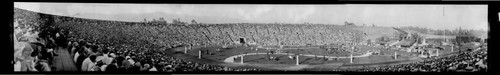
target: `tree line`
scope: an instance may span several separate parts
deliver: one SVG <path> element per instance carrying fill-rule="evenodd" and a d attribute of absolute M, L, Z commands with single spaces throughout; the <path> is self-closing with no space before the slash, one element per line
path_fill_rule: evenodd
<path fill-rule="evenodd" d="M 187 23 L 189 22 L 184 22 L 179 19 L 181 18 L 173 19 L 172 20 L 170 23 L 162 17 L 161 17 L 157 19 L 148 20 L 146 19 L 142 19 L 144 20 L 140 22 L 144 23 L 148 23 L 159 24 L 177 24 L 181 25 L 194 24 L 200 24 L 200 23 L 193 19 L 192 18 L 191 22 Z"/>

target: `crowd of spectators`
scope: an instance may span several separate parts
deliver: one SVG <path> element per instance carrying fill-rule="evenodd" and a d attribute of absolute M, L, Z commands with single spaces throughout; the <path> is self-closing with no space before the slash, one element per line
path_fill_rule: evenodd
<path fill-rule="evenodd" d="M 50 15 L 40 14 L 32 12 L 27 12 L 24 10 L 19 9 L 15 9 L 14 20 L 14 40 L 13 38 L 14 46 L 14 60 L 13 62 L 15 71 L 39 71 L 48 72 L 54 70 L 53 63 L 54 57 L 58 55 L 55 51 L 60 46 L 66 46 L 61 44 L 65 42 L 64 38 L 67 34 L 65 30 L 60 30 L 56 27 L 50 26 L 51 22 L 48 22 Z"/>
<path fill-rule="evenodd" d="M 114 39 L 127 40 L 131 40 L 127 42 L 137 42 L 152 43 L 161 46 L 174 47 L 184 45 L 198 46 L 209 45 L 231 45 L 242 40 L 239 38 L 244 38 L 246 43 L 256 43 L 262 45 L 319 45 L 344 43 L 345 44 L 361 42 L 364 36 L 362 32 L 347 27 L 349 26 L 328 25 L 306 25 L 284 24 L 269 25 L 265 24 L 214 24 L 204 25 L 200 24 L 184 25 L 177 25 L 173 24 L 169 25 L 151 25 L 147 23 L 135 22 L 125 22 L 94 20 L 87 22 L 78 18 L 64 17 L 57 17 L 57 22 L 63 27 L 71 29 L 80 28 L 76 30 L 87 30 L 89 33 L 79 33 L 82 35 L 88 35 L 94 37 L 101 37 L 113 35 L 120 35 L 117 37 L 110 37 L 105 39 L 110 40 Z M 90 33 L 99 33 L 100 34 L 88 34 Z M 122 31 L 124 30 L 130 30 L 128 31 Z M 141 38 L 138 40 L 135 38 Z M 142 35 L 135 35 L 140 34 Z"/>
<path fill-rule="evenodd" d="M 69 43 L 70 47 L 71 53 L 75 53 L 74 56 L 76 64 L 82 64 L 81 66 L 77 65 L 80 69 L 81 67 L 81 71 L 102 71 L 121 72 L 125 71 L 129 72 L 140 71 L 164 71 L 168 72 L 189 71 L 257 71 L 257 69 L 234 69 L 225 67 L 194 62 L 184 60 L 165 55 L 167 51 L 164 50 L 168 48 L 150 48 L 144 45 L 137 46 L 133 46 L 125 44 L 119 44 L 115 45 L 100 43 L 96 43 L 93 41 L 89 42 L 84 39 L 74 39 Z"/>
<path fill-rule="evenodd" d="M 486 49 L 485 46 L 476 49 L 472 49 L 458 52 L 458 54 L 454 54 L 450 56 L 442 57 L 438 57 L 426 60 L 416 62 L 407 64 L 401 64 L 389 66 L 380 67 L 374 68 L 370 68 L 357 70 L 357 71 L 378 72 L 392 72 L 396 71 L 407 72 L 486 72 L 487 68 L 487 47 Z"/>
<path fill-rule="evenodd" d="M 153 43 L 170 44 L 180 42 L 165 43 L 167 42 L 150 42 L 156 39 L 150 38 L 136 37 L 140 34 L 147 32 L 146 30 L 138 29 L 137 25 L 130 25 L 128 28 L 133 31 L 126 32 L 127 25 L 120 28 L 118 25 L 138 24 L 136 23 L 127 23 L 112 21 L 97 21 L 59 16 L 51 15 L 52 17 L 39 18 L 40 13 L 35 13 L 20 9 L 16 9 L 16 14 L 15 20 L 19 20 L 23 23 L 31 23 L 22 19 L 43 19 L 48 18 L 55 23 L 49 24 L 45 24 L 53 27 L 46 27 L 46 29 L 40 30 L 40 37 L 38 37 L 38 44 L 35 42 L 30 42 L 28 45 L 36 46 L 35 49 L 23 50 L 24 55 L 23 57 L 15 57 L 18 59 L 13 61 L 16 65 L 20 63 L 22 70 L 17 71 L 49 71 L 54 70 L 55 67 L 51 67 L 52 65 L 53 55 L 58 55 L 48 51 L 41 51 L 44 50 L 54 50 L 54 48 L 62 47 L 68 50 L 73 58 L 79 71 L 107 71 L 116 72 L 151 71 L 165 71 L 169 72 L 188 71 L 257 71 L 257 69 L 239 69 L 207 64 L 180 59 L 165 55 L 165 50 L 176 46 L 163 47 Z M 122 31 L 134 37 L 126 38 L 116 31 Z M 108 28 L 109 32 L 101 32 L 103 28 Z M 117 29 L 108 27 L 119 27 Z M 34 14 L 36 16 L 27 16 Z M 100 27 L 91 27 L 98 25 Z M 37 26 L 28 26 L 32 28 Z M 132 29 L 131 27 L 135 27 L 137 29 Z M 29 59 L 23 59 L 24 56 Z M 119 35 L 111 35 L 110 33 L 115 34 Z M 49 56 L 44 54 L 52 54 Z M 110 24 L 108 25 L 101 25 L 103 24 Z M 38 25 L 39 23 L 32 25 Z"/>
<path fill-rule="evenodd" d="M 159 25 L 137 22 L 131 22 L 109 21 L 86 19 L 51 15 L 53 23 L 49 30 L 41 31 L 42 40 L 48 40 L 50 44 L 42 45 L 48 48 L 62 47 L 67 48 L 73 57 L 77 66 L 80 71 L 110 71 L 114 72 L 147 71 L 165 71 L 169 72 L 182 71 L 261 71 L 257 69 L 237 69 L 188 61 L 166 55 L 165 50 L 179 46 L 224 45 L 234 44 L 235 41 L 240 41 L 239 38 L 244 37 L 246 42 L 253 42 L 265 45 L 305 45 L 309 44 L 318 45 L 331 44 L 333 43 L 346 45 L 355 44 L 361 41 L 364 36 L 362 32 L 354 30 L 349 30 L 348 26 L 326 25 L 312 25 L 278 24 L 274 25 L 262 24 L 239 24 L 195 25 Z M 453 69 L 457 71 L 463 69 L 469 71 L 471 66 L 473 71 L 484 71 L 484 67 L 473 63 L 485 64 L 486 57 L 484 51 L 476 52 L 462 52 L 459 55 L 420 62 L 372 69 L 364 69 L 372 71 L 445 71 Z M 28 12 L 16 9 L 16 13 Z M 442 68 L 444 67 L 454 67 L 452 68 Z M 33 15 L 38 13 L 29 13 Z M 14 18 L 18 20 L 23 18 Z M 447 65 L 449 64 L 458 64 L 456 65 Z"/>

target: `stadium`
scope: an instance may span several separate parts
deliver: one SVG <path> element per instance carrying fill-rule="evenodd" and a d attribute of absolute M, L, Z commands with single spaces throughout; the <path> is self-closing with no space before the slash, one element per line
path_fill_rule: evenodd
<path fill-rule="evenodd" d="M 198 71 L 311 71 L 364 72 L 441 72 L 485 72 L 487 68 L 487 47 L 486 38 L 481 38 L 466 36 L 428 34 L 407 28 L 364 26 L 357 26 L 347 23 L 345 25 L 309 24 L 256 23 L 199 24 L 150 22 L 133 22 L 102 20 L 62 16 L 35 12 L 14 7 L 14 31 L 15 53 L 13 65 L 20 65 L 31 58 L 48 60 L 30 64 L 41 65 L 25 68 L 21 67 L 19 71 L 95 71 L 96 69 L 83 70 L 87 66 L 75 65 L 76 69 L 60 68 L 56 62 L 62 62 L 58 56 L 70 56 L 72 64 L 85 64 L 87 60 L 100 68 L 104 65 L 113 65 L 117 68 L 111 69 L 106 68 L 99 70 L 112 72 L 131 71 L 151 71 L 154 67 L 154 71 L 167 72 Z M 34 37 L 25 37 L 31 31 L 36 31 Z M 40 43 L 35 45 L 28 43 Z M 57 53 L 45 53 L 52 51 Z"/>

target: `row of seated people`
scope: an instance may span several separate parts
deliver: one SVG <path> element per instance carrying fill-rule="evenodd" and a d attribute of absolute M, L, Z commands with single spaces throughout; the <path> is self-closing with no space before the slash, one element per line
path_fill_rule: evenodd
<path fill-rule="evenodd" d="M 173 41 L 171 42 L 166 42 L 169 43 L 167 47 L 171 47 L 170 48 L 179 46 L 184 45 L 198 46 L 201 45 L 207 45 L 207 43 L 202 44 L 198 43 L 194 42 L 196 43 L 186 42 Z M 100 27 L 75 27 L 78 28 L 89 28 L 87 29 L 76 30 L 82 32 L 86 30 L 90 30 L 90 28 L 95 29 Z M 155 29 L 150 29 L 147 28 L 143 29 L 134 29 L 137 30 L 157 30 Z M 113 33 L 108 33 L 98 32 L 96 33 L 101 33 L 106 34 L 113 35 Z M 150 35 L 152 34 L 141 34 L 141 36 L 145 36 Z M 229 44 L 214 44 L 217 45 L 231 45 Z M 94 32 L 93 32 L 87 32 L 85 33 L 94 34 Z M 87 36 L 95 37 L 95 35 L 89 35 Z M 90 25 L 86 25 L 88 26 L 92 26 L 92 24 Z M 129 29 L 123 29 L 126 30 L 131 30 Z M 213 42 L 215 41 L 211 41 L 209 42 Z M 162 43 L 160 42 L 160 44 L 164 44 Z M 112 29 L 107 29 L 110 30 Z M 141 31 L 144 32 L 146 31 Z M 133 40 L 135 39 L 130 39 Z M 350 42 L 345 42 L 348 43 Z M 99 30 L 101 30 L 100 28 Z M 104 32 L 106 32 L 105 30 Z M 108 35 L 107 37 L 109 37 Z M 287 45 L 286 43 L 285 45 Z M 154 44 L 154 41 L 153 42 Z"/>
<path fill-rule="evenodd" d="M 108 21 L 102 20 L 89 19 L 69 17 L 64 16 L 48 15 L 49 16 L 53 16 L 54 22 L 75 22 L 87 24 L 98 24 L 98 26 L 107 27 L 109 28 L 127 25 L 155 26 L 151 28 L 159 28 L 157 26 L 170 26 L 169 28 L 157 29 L 145 29 L 148 30 L 161 30 L 167 33 L 174 33 L 174 31 L 179 31 L 184 34 L 189 36 L 193 36 L 195 37 L 188 38 L 177 36 L 180 39 L 168 39 L 169 42 L 175 41 L 179 41 L 179 43 L 190 44 L 196 43 L 197 44 L 209 44 L 214 45 L 233 44 L 234 40 L 239 37 L 252 38 L 254 39 L 249 39 L 249 41 L 267 45 L 304 45 L 304 43 L 326 44 L 327 43 L 336 43 L 344 41 L 354 41 L 349 37 L 358 37 L 354 35 L 360 33 L 352 33 L 348 30 L 341 30 L 343 29 L 347 29 L 342 26 L 334 25 L 315 25 L 293 24 L 248 24 L 244 23 L 236 24 L 222 24 L 200 25 L 160 25 L 153 25 L 148 23 L 134 22 Z M 214 37 L 209 37 L 214 41 L 207 41 L 206 38 L 202 38 L 199 36 L 195 36 L 201 34 L 201 32 L 215 32 L 207 35 L 211 36 L 213 33 Z M 36 13 L 24 10 L 28 14 L 23 14 L 22 9 L 16 9 L 16 14 L 28 15 L 32 14 L 41 15 Z M 300 32 L 300 34 L 306 36 L 294 37 L 288 37 L 292 34 L 296 34 L 296 32 Z M 323 38 L 309 38 L 312 37 L 317 37 L 319 36 L 323 36 Z M 275 36 L 278 34 L 284 34 L 284 36 Z M 229 33 L 229 35 L 225 35 L 224 31 Z M 183 33 L 187 31 L 190 33 Z M 77 24 L 70 24 L 73 25 L 79 25 Z M 285 38 L 291 38 L 289 39 L 283 39 Z M 191 40 L 197 40 L 194 42 Z M 208 25 L 209 29 L 206 28 Z M 179 44 L 177 43 L 171 43 L 174 44 Z M 257 35 L 262 34 L 264 35 Z"/>
<path fill-rule="evenodd" d="M 144 45 L 142 46 L 118 45 L 113 45 L 101 43 L 94 43 L 94 41 L 86 42 L 82 38 L 77 40 L 73 40 L 68 44 L 70 44 L 72 53 L 76 53 L 74 55 L 75 61 L 77 65 L 81 64 L 81 66 L 78 66 L 81 71 L 109 71 L 113 72 L 130 71 L 164 71 L 168 72 L 183 71 L 257 71 L 257 69 L 233 69 L 226 67 L 211 65 L 200 63 L 188 61 L 172 57 L 165 55 L 165 51 L 158 48 L 150 48 Z"/>
<path fill-rule="evenodd" d="M 90 24 L 96 24 L 103 27 L 109 26 L 107 24 L 121 25 L 124 24 L 135 24 L 133 23 L 128 23 L 116 21 L 102 21 L 102 22 L 98 20 L 83 19 L 73 18 L 65 18 L 66 21 L 76 21 L 81 23 Z M 89 48 L 85 49 L 86 48 L 82 48 L 78 49 L 75 50 L 71 49 L 70 49 L 72 53 L 77 53 L 78 55 L 86 56 L 84 57 L 88 58 L 92 56 L 92 60 L 95 55 L 101 55 L 105 54 L 105 53 L 99 50 L 96 51 L 96 49 Z M 95 33 L 91 34 L 93 33 L 91 32 L 101 32 L 98 30 L 92 30 L 92 28 L 100 28 L 98 27 L 86 27 L 82 25 L 79 26 L 82 26 L 86 28 L 90 28 L 88 29 L 84 29 L 82 30 L 93 31 L 85 34 L 90 34 L 92 35 L 83 35 L 83 34 L 80 36 L 90 36 L 85 38 L 93 37 L 96 37 Z M 109 35 L 111 34 L 98 33 L 99 37 L 97 38 L 106 37 L 100 35 Z M 211 41 L 211 43 L 206 43 L 209 44 L 215 44 L 213 43 L 218 41 L 220 40 L 214 40 L 216 41 Z M 56 20 L 55 22 L 59 22 L 60 20 L 61 19 L 56 19 L 59 17 L 55 16 Z M 186 40 L 182 40 L 182 42 L 178 42 L 174 44 L 182 43 Z M 76 27 L 73 29 L 78 29 L 78 27 Z M 58 44 L 61 45 L 66 45 L 64 44 Z M 110 26 L 113 27 L 117 27 L 115 26 Z M 81 30 L 76 30 L 79 31 L 83 31 Z M 76 24 L 77 26 L 79 25 L 78 24 Z M 218 44 L 218 43 L 214 43 L 216 44 Z M 79 34 L 81 34 L 80 32 Z M 170 39 L 169 41 L 171 41 Z M 99 49 L 98 47 L 97 49 Z M 81 56 L 77 56 L 79 57 Z M 79 68 L 81 68 L 80 66 Z M 94 61 L 95 63 L 95 60 Z"/>
<path fill-rule="evenodd" d="M 73 54 L 78 58 L 77 63 L 82 63 L 82 66 L 78 66 L 80 64 L 77 64 L 77 65 L 80 70 L 95 71 L 103 71 L 106 69 L 103 69 L 106 65 L 105 66 L 103 60 L 102 62 L 103 57 L 108 56 L 116 57 L 119 59 L 124 57 L 122 56 L 117 56 L 112 52 L 100 51 L 102 50 L 94 51 L 97 49 L 94 47 L 88 46 L 84 47 L 76 45 L 72 46 L 67 46 L 71 48 L 71 53 L 75 53 L 77 54 Z M 194 70 L 189 68 L 197 67 L 200 68 L 196 70 L 207 70 L 206 68 L 219 70 L 220 71 L 240 71 L 255 70 L 253 69 L 233 69 L 211 65 L 203 64 L 194 62 L 184 61 L 174 58 L 168 58 L 164 56 L 162 55 L 164 54 L 156 54 L 155 58 L 151 56 L 146 58 L 154 58 L 158 60 L 159 60 L 160 57 L 162 60 L 162 62 L 158 62 L 158 61 L 155 63 L 163 63 L 152 67 L 150 71 L 154 71 L 155 67 L 159 67 L 160 72 L 161 71 L 177 71 Z M 26 71 L 35 71 L 39 70 L 46 71 L 51 71 L 50 67 L 46 67 L 51 65 L 49 65 L 42 64 L 44 63 L 49 63 L 51 64 L 49 60 L 45 62 L 39 62 L 41 63 L 43 67 L 37 68 L 25 68 Z M 53 42 L 56 41 L 52 38 L 51 37 L 49 46 L 54 45 L 51 47 L 55 47 L 58 45 L 66 45 L 58 43 L 61 41 Z M 129 52 L 126 54 L 132 54 L 137 53 L 139 52 L 120 51 L 122 52 L 115 52 L 119 55 L 125 52 Z M 130 57 L 125 56 L 129 60 L 134 60 L 134 56 Z M 131 64 L 133 63 L 136 68 L 140 63 L 141 62 L 137 63 L 132 62 Z M 115 61 L 111 61 L 111 63 L 121 64 L 123 63 L 119 63 Z M 168 61 L 172 61 L 177 63 L 166 63 Z M 151 64 L 140 64 L 145 66 L 146 67 Z M 28 52 L 32 54 L 38 53 L 39 52 Z M 145 59 L 141 57 L 137 57 L 142 58 L 137 60 L 145 60 Z M 84 65 L 84 61 L 87 67 L 81 67 Z M 91 63 L 95 63 L 95 65 L 91 67 Z M 194 65 L 203 65 L 201 66 L 192 66 Z M 45 35 L 53 35 L 51 34 L 42 34 Z M 70 43 L 72 44 L 68 44 L 68 45 L 72 45 L 75 43 Z M 106 64 L 110 64 L 109 60 Z M 30 61 L 33 62 L 38 62 L 36 61 Z M 161 58 L 163 56 L 166 58 Z M 25 66 L 29 66 L 31 65 L 27 65 Z M 38 66 L 40 65 L 36 65 L 34 66 Z M 99 68 L 95 67 L 99 66 Z M 128 68 L 124 68 L 122 69 L 126 69 Z M 86 36 L 88 35 L 83 35 Z M 101 48 L 96 48 L 99 49 Z M 124 50 L 126 49 L 121 49 Z M 31 54 L 26 54 L 29 55 Z M 31 56 L 34 57 L 36 56 Z M 82 60 L 83 57 L 83 62 Z"/>
<path fill-rule="evenodd" d="M 46 46 L 45 49 L 41 49 L 43 46 L 34 44 L 35 41 L 31 41 L 27 38 L 22 36 L 28 33 L 30 33 L 29 29 L 34 29 L 33 27 L 36 25 L 40 24 L 42 19 L 38 19 L 39 16 L 35 14 L 37 13 L 31 12 L 23 12 L 23 10 L 18 9 L 14 9 L 15 14 L 14 15 L 14 31 L 15 31 L 13 35 L 14 39 L 14 59 L 12 65 L 14 65 L 14 71 L 51 71 L 51 69 L 46 69 L 45 67 L 45 70 L 34 68 L 39 64 L 43 64 L 42 66 L 51 68 L 50 67 L 50 62 L 48 61 L 51 57 L 46 57 L 48 58 L 44 60 L 40 60 L 39 58 L 46 58 L 44 57 L 38 57 L 43 54 L 41 53 L 39 52 L 44 52 L 43 55 L 44 55 L 48 54 L 48 50 Z"/>
<path fill-rule="evenodd" d="M 192 25 L 189 27 L 171 25 L 173 26 L 162 26 L 154 27 L 146 25 L 142 25 L 141 30 L 152 32 L 165 32 L 169 34 L 163 36 L 171 38 L 177 38 L 175 39 L 168 39 L 168 41 L 177 41 L 183 43 L 192 43 L 193 40 L 195 40 L 195 43 L 208 44 L 214 44 L 218 45 L 227 44 L 231 44 L 235 41 L 236 37 L 241 37 L 248 38 L 249 41 L 255 42 L 263 44 L 276 45 L 280 44 L 287 45 L 301 45 L 305 43 L 315 43 L 319 44 L 324 43 L 328 43 L 346 41 L 355 41 L 350 39 L 353 37 L 358 37 L 356 32 L 351 33 L 348 31 L 335 31 L 339 33 L 333 33 L 320 31 L 324 33 L 307 32 L 303 32 L 304 36 L 296 37 L 291 37 L 292 33 L 284 35 L 269 34 L 257 35 L 257 33 L 263 33 L 258 31 L 253 31 L 253 33 L 248 33 L 253 30 L 236 30 L 229 28 L 217 27 L 217 26 L 205 28 L 199 25 Z M 113 22 L 107 22 L 105 21 L 101 23 L 97 22 L 98 26 L 111 25 L 116 25 L 114 24 L 106 24 L 109 23 L 115 23 Z M 283 31 L 285 32 L 294 31 L 296 32 L 300 30 L 287 29 L 290 31 Z M 209 37 L 201 37 L 197 35 L 203 34 Z M 236 33 L 240 33 L 244 31 L 246 35 L 238 34 Z M 321 38 L 309 38 L 312 37 L 317 37 L 319 36 L 324 36 Z M 292 27 L 284 26 L 284 28 L 294 28 Z M 242 28 L 240 27 L 232 26 L 235 28 Z M 177 34 L 174 36 L 170 34 Z M 277 32 L 276 30 L 271 32 Z M 223 32 L 229 32 L 226 34 Z M 133 27 L 132 25 L 128 27 Z M 252 29 L 251 27 L 247 29 Z M 311 36 L 308 35 L 311 34 Z M 88 22 L 83 22 L 86 23 Z M 120 24 L 122 23 L 117 23 Z"/>
<path fill-rule="evenodd" d="M 154 30 L 166 30 L 164 31 L 158 31 L 161 32 L 171 32 L 180 33 L 178 32 L 184 33 L 181 35 L 175 36 L 173 40 L 171 35 L 166 35 L 158 36 L 156 37 L 160 37 L 164 36 L 169 38 L 168 39 L 163 41 L 168 41 L 169 44 L 166 45 L 169 47 L 173 47 L 181 45 L 189 44 L 196 45 L 205 45 L 209 44 L 214 45 L 218 45 L 231 44 L 233 43 L 226 43 L 229 42 L 227 41 L 232 42 L 228 40 L 228 37 L 215 36 L 211 36 L 210 40 L 202 39 L 198 39 L 202 37 L 194 37 L 194 39 L 188 38 L 178 38 L 180 37 L 191 36 L 182 32 L 185 32 L 181 30 L 189 30 L 186 32 L 197 32 L 199 33 L 201 31 L 190 31 L 195 29 L 184 29 L 187 27 L 177 26 L 161 26 L 165 28 L 161 29 L 153 29 L 158 27 L 144 26 L 139 28 L 142 28 L 140 29 L 132 29 L 135 30 L 145 30 L 139 32 L 154 32 Z M 277 36 L 279 37 L 283 37 L 286 39 L 281 39 L 282 42 L 279 44 L 286 45 L 305 45 L 305 44 L 301 42 L 313 41 L 314 40 L 299 40 L 291 38 L 289 39 L 285 37 L 287 36 Z M 214 27 L 216 28 L 209 28 L 209 30 L 206 30 L 202 32 L 211 31 L 206 33 L 219 33 L 217 32 L 216 32 L 218 27 Z M 253 42 L 256 42 L 255 40 L 261 40 L 269 42 L 269 37 L 267 40 L 263 39 L 248 38 L 249 41 L 254 40 Z M 113 22 L 104 22 L 105 25 L 95 25 L 98 26 L 103 26 L 116 25 L 114 24 L 106 24 L 109 23 L 115 23 Z M 339 42 L 344 40 L 346 39 L 333 38 L 331 38 L 331 40 L 335 40 Z M 94 28 L 101 28 L 99 27 L 85 27 L 90 29 L 83 29 L 86 30 L 93 30 L 91 29 L 97 30 Z M 261 41 L 257 41 L 259 44 L 268 45 L 274 45 L 272 44 L 264 43 Z M 130 28 L 129 29 L 125 28 L 126 29 L 116 29 L 119 30 L 130 30 Z M 355 33 L 347 33 L 347 32 L 344 34 L 357 34 Z M 353 36 L 355 35 L 348 37 L 343 37 L 346 38 L 355 37 Z M 352 41 L 347 39 L 349 41 L 345 41 L 343 42 L 348 42 Z M 152 36 L 158 35 L 156 34 L 152 34 Z M 78 25 L 81 26 L 88 26 L 86 25 Z M 315 41 L 322 41 L 316 39 Z M 194 42 L 191 41 L 194 40 L 198 40 Z M 145 37 L 151 37 L 149 36 L 142 36 Z M 234 38 L 230 40 L 234 41 Z M 114 34 L 112 33 L 106 33 L 109 34 Z M 123 25 L 122 25 L 124 27 L 128 27 Z M 131 26 L 129 27 L 134 27 L 135 26 Z M 190 27 L 193 28 L 197 28 L 195 27 Z M 220 39 L 224 39 L 225 40 L 220 40 Z M 313 42 L 308 42 L 311 43 L 315 43 Z M 96 23 L 92 23 L 90 24 L 94 24 Z M 116 27 L 110 26 L 114 28 Z M 100 29 L 98 30 L 102 30 L 104 29 Z M 141 36 L 143 35 L 145 34 L 141 34 Z M 337 36 L 335 37 L 339 37 L 341 36 Z M 296 42 L 298 41 L 302 41 L 300 42 Z M 197 25 L 192 25 L 195 26 Z M 82 28 L 84 27 L 79 27 Z M 290 30 L 292 29 L 287 29 Z M 259 37 L 258 35 L 257 38 Z M 298 37 L 293 37 L 296 38 Z M 161 44 L 163 43 L 158 43 Z"/>
<path fill-rule="evenodd" d="M 357 70 L 359 71 L 378 72 L 382 71 L 389 72 L 393 71 L 422 72 L 485 72 L 487 69 L 487 48 L 481 48 L 477 51 L 471 51 L 473 50 L 467 51 L 461 51 L 457 54 L 450 56 L 438 58 L 434 58 L 429 60 L 426 60 L 408 64 L 402 64 L 391 66 L 385 66 L 376 68 L 372 68 Z"/>
<path fill-rule="evenodd" d="M 42 71 L 47 72 L 52 71 L 56 69 L 53 65 L 54 64 L 53 59 L 54 61 L 54 57 L 58 55 L 55 51 L 55 50 L 59 49 L 59 46 L 63 46 L 65 45 L 61 45 L 65 40 L 66 35 L 64 30 L 60 30 L 53 28 L 49 28 L 49 29 L 33 34 L 39 36 L 37 37 L 20 37 L 18 40 L 16 37 L 16 41 L 17 40 L 15 44 L 24 44 L 23 48 L 14 48 L 17 49 L 22 49 L 22 54 L 19 55 L 19 57 L 16 53 L 15 60 L 13 60 L 17 63 L 14 63 L 15 67 L 15 71 Z M 16 46 L 14 47 L 18 47 L 20 46 Z"/>
<path fill-rule="evenodd" d="M 248 38 L 247 40 L 251 42 L 255 42 L 263 44 L 274 45 L 278 45 L 282 43 L 280 42 L 285 42 L 282 44 L 292 45 L 290 44 L 301 45 L 307 43 L 319 43 L 317 44 L 325 43 L 329 43 L 325 41 L 334 40 L 338 41 L 347 40 L 353 37 L 358 37 L 353 34 L 357 34 L 356 33 L 352 33 L 346 32 L 345 34 L 347 35 L 339 35 L 342 33 L 338 32 L 334 32 L 335 35 L 331 36 L 329 36 L 333 34 L 331 32 L 327 32 L 329 33 L 323 31 L 322 33 L 316 32 L 304 32 L 299 29 L 284 31 L 283 32 L 279 31 L 270 31 L 273 30 L 278 30 L 276 29 L 253 29 L 252 26 L 242 27 L 237 26 L 223 27 L 219 27 L 216 26 L 212 27 L 207 27 L 208 31 L 203 31 L 201 32 L 210 33 L 217 33 L 215 34 L 208 35 L 211 36 L 226 35 L 232 37 L 230 38 L 241 37 Z M 175 28 L 172 29 L 175 29 L 180 28 L 180 30 L 190 31 L 194 29 L 181 29 L 184 27 L 175 26 L 171 26 Z M 217 37 L 214 39 L 228 39 L 228 37 Z M 285 28 L 293 28 L 295 27 L 283 26 Z M 294 31 L 291 34 L 290 31 Z M 275 32 L 281 32 L 280 34 Z M 300 36 L 296 35 L 298 34 L 302 35 Z M 262 26 L 256 26 L 259 27 L 264 27 Z M 189 33 L 192 34 L 197 34 L 195 33 Z M 318 37 L 316 38 L 311 38 L 313 37 Z M 224 34 L 224 33 L 228 33 L 229 34 Z M 273 27 L 269 27 L 267 28 L 271 28 Z M 218 33 L 221 32 L 221 34 Z M 185 38 L 188 39 L 190 38 Z"/>

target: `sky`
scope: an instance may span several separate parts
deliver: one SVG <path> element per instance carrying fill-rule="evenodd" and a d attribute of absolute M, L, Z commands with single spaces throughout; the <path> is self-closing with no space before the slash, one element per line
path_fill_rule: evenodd
<path fill-rule="evenodd" d="M 154 17 L 148 17 L 148 14 L 157 14 L 178 15 L 173 18 L 180 18 L 186 21 L 193 19 L 198 19 L 202 17 L 214 18 L 239 19 L 244 22 L 249 23 L 306 23 L 304 22 L 322 24 L 339 24 L 343 25 L 345 21 L 361 25 L 370 25 L 374 24 L 378 26 L 390 27 L 413 26 L 425 27 L 433 29 L 455 29 L 460 27 L 463 29 L 474 29 L 489 30 L 487 15 L 487 5 L 452 5 L 448 4 L 444 5 L 400 4 L 326 4 L 322 5 L 274 4 L 143 4 L 109 3 L 41 3 L 19 2 L 15 2 L 13 7 L 39 12 L 65 16 L 80 17 L 96 19 L 136 21 L 141 21 L 145 18 L 151 19 Z M 230 23 L 237 22 L 231 20 L 213 21 L 209 19 L 201 19 L 197 22 L 206 23 Z M 122 16 L 140 16 L 138 17 L 132 17 L 135 19 L 125 18 Z M 93 14 L 93 16 L 85 15 L 83 14 Z M 103 17 L 105 16 L 115 16 L 113 17 Z"/>

